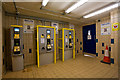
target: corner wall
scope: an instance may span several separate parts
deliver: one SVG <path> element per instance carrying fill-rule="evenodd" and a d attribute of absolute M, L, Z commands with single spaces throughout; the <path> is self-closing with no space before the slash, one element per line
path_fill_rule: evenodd
<path fill-rule="evenodd" d="M 2 3 L 0 1 L 0 80 L 2 79 Z"/>
<path fill-rule="evenodd" d="M 112 43 L 111 46 L 111 59 L 115 62 L 113 63 L 118 64 L 118 55 L 119 57 L 118 52 L 120 54 L 119 52 L 120 48 L 119 39 L 120 41 L 120 30 L 114 31 L 112 29 L 111 33 L 111 39 L 115 40 L 114 41 L 113 45 Z M 120 25 L 120 10 L 118 9 L 113 9 L 115 10 L 111 11 L 111 24 L 115 23 L 119 23 Z M 110 27 L 112 28 L 112 26 Z M 119 27 L 120 27 L 120 26 L 119 25 Z"/>
<path fill-rule="evenodd" d="M 4 47 L 6 46 L 5 41 L 5 36 L 6 32 L 5 29 L 6 31 L 5 20 L 5 12 L 3 8 L 2 11 L 2 74 L 5 74 L 6 72 L 6 57 L 4 56 L 6 56 L 5 52 L 6 48 Z"/>

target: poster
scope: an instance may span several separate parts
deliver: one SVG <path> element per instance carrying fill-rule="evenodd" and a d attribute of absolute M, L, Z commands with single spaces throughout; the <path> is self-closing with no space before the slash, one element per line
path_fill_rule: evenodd
<path fill-rule="evenodd" d="M 113 23 L 112 26 L 112 31 L 116 31 L 120 30 L 120 26 L 119 23 Z"/>
<path fill-rule="evenodd" d="M 24 19 L 23 20 L 23 29 L 24 33 L 33 33 L 34 29 L 34 20 Z"/>
<path fill-rule="evenodd" d="M 74 29 L 74 25 L 73 24 L 69 24 L 69 28 L 72 29 Z"/>
<path fill-rule="evenodd" d="M 56 33 L 57 35 L 58 33 L 58 23 L 52 22 L 52 26 L 55 27 Z"/>
<path fill-rule="evenodd" d="M 110 35 L 111 33 L 111 24 L 109 23 L 103 23 L 105 24 L 101 24 L 101 35 Z"/>

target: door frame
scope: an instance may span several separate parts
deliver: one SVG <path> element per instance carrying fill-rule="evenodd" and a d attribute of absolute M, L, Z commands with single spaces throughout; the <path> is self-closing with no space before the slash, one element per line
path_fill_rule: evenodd
<path fill-rule="evenodd" d="M 86 27 L 92 27 L 90 26 L 95 25 L 95 53 L 90 53 L 91 54 L 96 55 L 96 24 L 88 24 L 90 25 L 86 25 L 82 27 L 82 29 L 83 31 L 82 32 L 83 33 L 85 32 L 83 32 L 85 30 L 83 28 Z M 84 45 L 84 38 L 83 34 L 82 35 L 83 37 L 83 47 Z M 84 52 L 84 46 L 83 49 L 83 55 L 84 53 L 88 53 L 90 52 Z"/>

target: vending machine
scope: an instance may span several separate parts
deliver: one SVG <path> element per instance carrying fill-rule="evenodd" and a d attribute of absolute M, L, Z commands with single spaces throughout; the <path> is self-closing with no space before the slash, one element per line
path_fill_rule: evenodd
<path fill-rule="evenodd" d="M 56 38 L 55 27 L 47 26 L 45 26 L 37 25 L 37 58 L 38 68 L 40 65 L 44 65 L 52 63 L 56 63 Z"/>
<path fill-rule="evenodd" d="M 23 60 L 23 30 L 22 26 L 16 25 L 11 25 L 10 32 L 10 51 L 11 57 L 12 63 L 11 61 L 12 65 L 12 70 L 14 71 L 23 70 L 24 69 Z"/>
<path fill-rule="evenodd" d="M 74 29 L 62 28 L 64 29 L 59 29 L 59 37 L 58 39 L 59 43 L 58 41 L 59 48 L 58 46 L 59 52 L 59 56 L 62 61 L 67 60 L 71 58 L 75 59 L 75 33 Z"/>

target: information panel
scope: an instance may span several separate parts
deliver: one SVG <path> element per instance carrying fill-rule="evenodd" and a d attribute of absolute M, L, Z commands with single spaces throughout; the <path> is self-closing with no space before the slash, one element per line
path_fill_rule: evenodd
<path fill-rule="evenodd" d="M 105 24 L 101 24 L 101 35 L 110 35 L 111 33 L 111 24 L 109 23 L 103 23 Z"/>
<path fill-rule="evenodd" d="M 34 20 L 27 19 L 23 19 L 23 27 L 24 33 L 33 33 L 34 29 Z"/>

